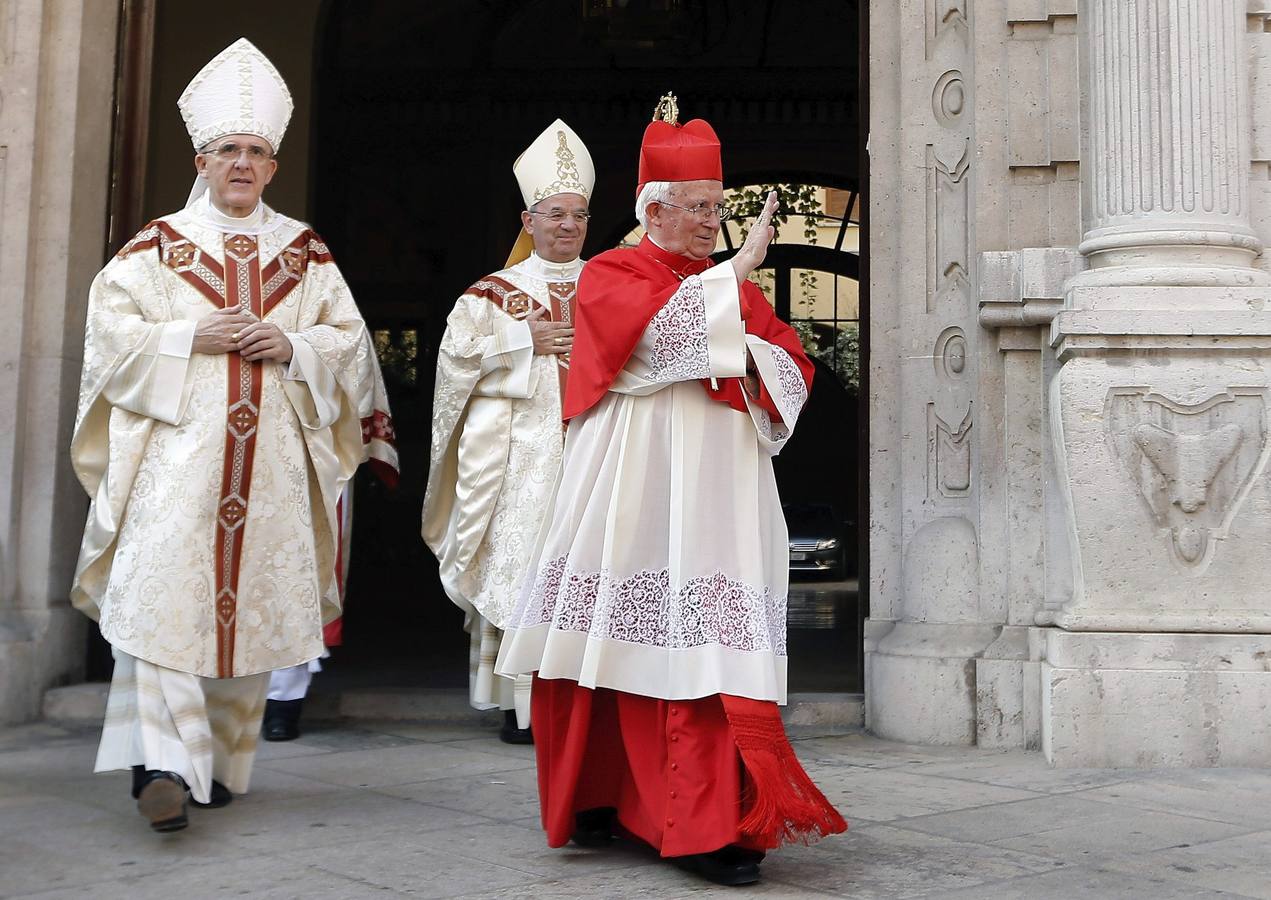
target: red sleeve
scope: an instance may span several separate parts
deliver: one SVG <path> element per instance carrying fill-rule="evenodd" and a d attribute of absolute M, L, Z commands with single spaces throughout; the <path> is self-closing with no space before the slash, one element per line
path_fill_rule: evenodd
<path fill-rule="evenodd" d="M 584 412 L 601 399 L 626 364 L 653 317 L 680 287 L 678 279 L 668 270 L 663 275 L 657 271 L 657 262 L 647 261 L 633 250 L 619 249 L 603 253 L 587 262 L 580 275 L 574 313 L 575 333 L 562 416 L 567 420 Z"/>

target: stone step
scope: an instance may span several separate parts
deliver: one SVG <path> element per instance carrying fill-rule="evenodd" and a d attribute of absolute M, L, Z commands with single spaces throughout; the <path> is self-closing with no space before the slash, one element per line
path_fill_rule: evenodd
<path fill-rule="evenodd" d="M 347 688 L 337 693 L 322 693 L 320 689 L 306 700 L 304 715 L 309 720 L 343 719 L 369 721 L 413 721 L 441 724 L 488 724 L 492 713 L 473 709 L 468 703 L 465 689 L 432 689 L 412 687 Z M 784 722 L 795 731 L 839 732 L 860 729 L 865 721 L 863 695 L 847 693 L 799 693 L 789 695 L 789 704 L 782 710 Z M 104 715 L 109 684 L 102 682 L 90 682 L 51 689 L 44 695 L 43 714 L 47 721 L 71 724 L 100 724 Z"/>

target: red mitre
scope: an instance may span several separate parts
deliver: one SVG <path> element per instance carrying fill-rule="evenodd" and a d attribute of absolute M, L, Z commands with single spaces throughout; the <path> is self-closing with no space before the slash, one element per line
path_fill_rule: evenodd
<path fill-rule="evenodd" d="M 638 177 L 637 196 L 647 183 L 655 181 L 674 182 L 705 180 L 723 181 L 720 142 L 712 126 L 703 119 L 695 119 L 681 125 L 659 119 L 652 122 L 646 127 L 641 146 Z"/>

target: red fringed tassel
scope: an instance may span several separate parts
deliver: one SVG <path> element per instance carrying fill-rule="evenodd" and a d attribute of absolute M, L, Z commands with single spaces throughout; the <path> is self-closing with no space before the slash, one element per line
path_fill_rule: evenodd
<path fill-rule="evenodd" d="M 744 816 L 739 825 L 740 832 L 768 849 L 795 842 L 809 844 L 826 836 L 847 831 L 848 824 L 812 781 L 798 760 L 787 738 L 777 705 L 773 702 L 720 694 L 723 705 L 746 771 L 746 783 L 743 799 Z"/>

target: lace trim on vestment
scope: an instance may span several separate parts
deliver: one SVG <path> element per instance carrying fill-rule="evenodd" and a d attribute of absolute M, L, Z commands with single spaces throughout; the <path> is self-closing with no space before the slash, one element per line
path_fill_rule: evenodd
<path fill-rule="evenodd" d="M 776 345 L 770 345 L 772 361 L 777 375 L 778 385 L 767 385 L 776 406 L 780 410 L 783 421 L 774 422 L 771 415 L 761 407 L 755 406 L 757 426 L 763 437 L 772 442 L 779 442 L 788 438 L 795 422 L 808 396 L 807 386 L 800 370 L 787 351 Z"/>
<path fill-rule="evenodd" d="M 647 380 L 658 383 L 695 380 L 710 377 L 710 371 L 704 286 L 700 277 L 694 275 L 685 278 L 681 286 L 651 320 L 649 329 L 653 344 L 649 357 L 651 371 L 644 376 Z"/>
<path fill-rule="evenodd" d="M 771 345 L 772 358 L 779 382 L 779 391 L 775 393 L 774 400 L 787 422 L 793 423 L 808 398 L 808 388 L 801 371 L 788 352 L 781 346 Z"/>
<path fill-rule="evenodd" d="M 672 649 L 686 649 L 714 645 L 741 651 L 769 651 L 778 656 L 786 656 L 786 596 L 775 596 L 769 587 L 757 588 L 716 571 L 672 587 L 668 569 L 641 571 L 619 580 L 608 571 L 588 572 L 569 569 L 565 555 L 540 565 L 517 628 L 528 628 L 549 623 L 554 630 L 587 633 L 590 637 Z"/>

